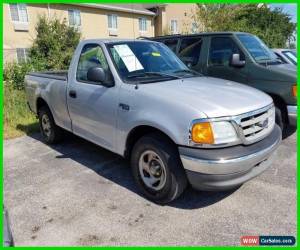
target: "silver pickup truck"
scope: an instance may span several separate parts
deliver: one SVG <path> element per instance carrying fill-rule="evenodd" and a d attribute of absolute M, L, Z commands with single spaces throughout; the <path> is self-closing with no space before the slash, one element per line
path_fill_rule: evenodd
<path fill-rule="evenodd" d="M 189 183 L 195 188 L 201 190 L 221 190 L 234 188 L 260 174 L 270 166 L 274 152 L 281 141 L 281 131 L 274 121 L 274 106 L 271 98 L 258 90 L 230 81 L 203 76 L 187 68 L 170 49 L 158 42 L 138 40 L 85 40 L 78 45 L 68 71 L 31 73 L 25 76 L 27 98 L 30 108 L 39 118 L 41 132 L 46 143 L 55 143 L 61 139 L 63 129 L 75 134 L 122 156 L 130 158 L 133 175 L 138 186 L 147 198 L 161 204 L 172 201 L 180 195 Z"/>

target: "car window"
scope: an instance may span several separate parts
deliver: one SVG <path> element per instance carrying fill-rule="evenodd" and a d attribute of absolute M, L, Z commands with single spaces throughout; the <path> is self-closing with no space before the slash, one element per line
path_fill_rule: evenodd
<path fill-rule="evenodd" d="M 229 37 L 212 37 L 211 42 L 209 54 L 209 65 L 215 65 L 222 66 L 229 65 L 230 57 L 231 59 L 232 54 L 237 53 L 241 54 L 241 58 L 243 61 L 243 55 L 239 49 L 234 41 Z"/>
<path fill-rule="evenodd" d="M 169 40 L 164 40 L 163 43 L 169 47 L 172 51 L 176 53 L 177 46 L 178 42 L 178 39 L 167 39 Z"/>
<path fill-rule="evenodd" d="M 275 52 L 274 52 L 276 56 L 277 56 L 279 60 L 281 60 L 282 63 L 287 63 L 287 62 L 279 53 Z"/>
<path fill-rule="evenodd" d="M 76 79 L 79 81 L 88 81 L 87 77 L 87 73 L 90 68 L 96 67 L 100 67 L 106 70 L 108 69 L 108 65 L 105 56 L 101 47 L 97 44 L 88 44 L 83 47 L 83 48 L 81 52 L 78 64 L 76 75 Z"/>
<path fill-rule="evenodd" d="M 201 44 L 202 46 L 202 40 L 199 38 L 186 38 L 182 39 L 179 52 L 179 56 L 186 64 L 195 65 L 197 64 L 200 56 Z"/>

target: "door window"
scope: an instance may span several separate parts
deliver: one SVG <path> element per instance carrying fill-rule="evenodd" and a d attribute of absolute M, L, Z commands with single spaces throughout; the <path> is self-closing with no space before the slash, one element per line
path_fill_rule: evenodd
<path fill-rule="evenodd" d="M 90 68 L 96 67 L 100 67 L 106 70 L 108 69 L 108 65 L 105 56 L 101 47 L 97 44 L 87 44 L 82 49 L 78 64 L 76 75 L 76 79 L 79 81 L 87 82 L 88 81 L 87 77 L 87 73 Z"/>
<path fill-rule="evenodd" d="M 186 38 L 182 39 L 179 52 L 179 56 L 186 64 L 190 64 L 192 66 L 196 65 L 198 62 L 200 55 L 202 41 L 199 37 L 197 38 Z"/>
<path fill-rule="evenodd" d="M 234 41 L 229 37 L 215 37 L 211 39 L 211 42 L 209 54 L 209 65 L 220 66 L 225 66 L 229 65 L 230 59 L 232 55 L 232 54 L 239 53 L 241 57 L 240 57 L 242 61 L 243 59 L 243 55 L 239 49 Z"/>
<path fill-rule="evenodd" d="M 169 39 L 162 42 L 169 47 L 172 51 L 176 53 L 177 46 L 178 40 L 179 39 Z"/>

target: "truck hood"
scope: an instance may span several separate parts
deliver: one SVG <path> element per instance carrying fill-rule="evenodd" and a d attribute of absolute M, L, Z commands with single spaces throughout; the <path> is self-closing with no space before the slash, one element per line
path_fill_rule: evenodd
<path fill-rule="evenodd" d="M 212 118 L 237 115 L 256 110 L 264 107 L 272 103 L 272 99 L 264 93 L 251 87 L 231 81 L 209 77 L 196 77 L 194 78 L 190 78 L 161 82 L 145 84 L 141 85 L 141 90 L 145 91 L 144 94 L 148 96 L 150 94 L 158 100 L 164 100 L 164 103 L 168 102 L 175 107 L 180 103 L 182 105 L 186 105 L 193 109 L 206 114 L 208 118 Z"/>
<path fill-rule="evenodd" d="M 266 66 L 271 70 L 277 72 L 278 72 L 292 76 L 295 76 L 296 74 L 296 67 L 294 65 L 288 64 L 277 64 L 279 65 L 274 65 Z"/>

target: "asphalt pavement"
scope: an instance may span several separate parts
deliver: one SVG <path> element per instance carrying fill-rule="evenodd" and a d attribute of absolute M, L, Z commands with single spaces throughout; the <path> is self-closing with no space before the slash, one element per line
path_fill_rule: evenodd
<path fill-rule="evenodd" d="M 188 188 L 181 198 L 165 206 L 156 205 L 142 197 L 134 183 L 128 162 L 116 155 L 75 136 L 67 136 L 62 144 L 50 147 L 42 142 L 39 134 L 4 141 L 4 203 L 9 213 L 15 246 L 103 245 L 240 245 L 240 238 L 244 235 L 296 235 L 296 132 L 282 142 L 277 152 L 274 163 L 266 172 L 235 190 L 224 192 L 201 192 Z"/>

